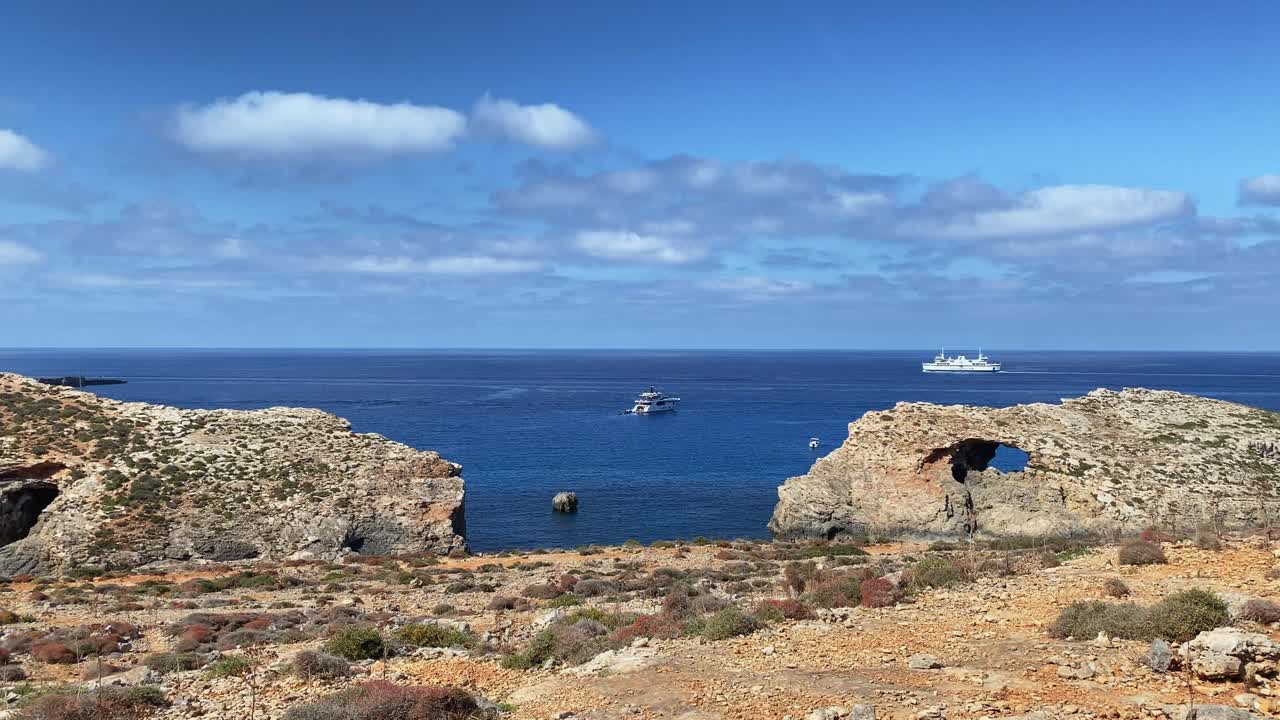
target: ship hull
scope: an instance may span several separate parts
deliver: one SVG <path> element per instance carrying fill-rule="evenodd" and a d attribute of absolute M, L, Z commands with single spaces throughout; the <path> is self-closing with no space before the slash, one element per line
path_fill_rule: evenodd
<path fill-rule="evenodd" d="M 974 367 L 936 365 L 930 363 L 926 363 L 922 365 L 923 372 L 954 373 L 994 373 L 1000 371 L 1000 365 L 994 365 Z"/>

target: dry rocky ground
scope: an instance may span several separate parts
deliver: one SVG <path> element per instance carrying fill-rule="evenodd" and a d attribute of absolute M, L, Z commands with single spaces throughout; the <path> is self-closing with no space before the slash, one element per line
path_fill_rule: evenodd
<path fill-rule="evenodd" d="M 1280 544 L 1255 534 L 1229 537 L 1215 550 L 1213 539 L 1164 541 L 1167 564 L 1120 565 L 1115 545 L 950 549 L 920 545 L 871 546 L 716 543 L 444 558 L 348 556 L 343 562 L 192 564 L 142 573 L 50 578 L 12 577 L 0 587 L 5 683 L 9 714 L 29 717 L 288 718 L 444 718 L 478 716 L 521 718 L 905 718 L 914 720 L 1022 716 L 1092 718 L 1184 717 L 1189 700 L 1204 718 L 1280 714 L 1280 683 L 1270 684 L 1280 655 L 1280 608 L 1256 599 L 1280 595 L 1275 573 Z M 1182 662 L 1185 647 L 1173 642 L 1171 668 L 1153 671 L 1150 640 L 1054 636 L 1054 619 L 1075 602 L 1106 600 L 1149 606 L 1189 588 L 1214 591 L 1234 617 L 1163 609 L 1156 616 L 1261 634 L 1209 641 L 1215 648 Z M 310 702 L 356 686 L 367 696 L 400 692 L 375 681 L 402 687 L 458 687 L 486 701 L 449 710 L 436 696 L 415 706 L 353 705 L 340 712 Z M 1103 597 L 1108 580 L 1132 593 L 1121 599 Z M 372 658 L 335 661 L 329 654 L 296 656 L 309 650 Z M 788 600 L 769 613 L 758 613 L 761 600 Z"/>

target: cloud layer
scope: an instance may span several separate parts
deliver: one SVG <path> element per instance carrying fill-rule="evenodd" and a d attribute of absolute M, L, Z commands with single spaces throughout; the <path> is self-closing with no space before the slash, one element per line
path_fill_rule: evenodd
<path fill-rule="evenodd" d="M 47 166 L 50 161 L 48 153 L 23 136 L 11 130 L 0 128 L 0 170 L 12 170 L 30 172 L 39 170 Z"/>

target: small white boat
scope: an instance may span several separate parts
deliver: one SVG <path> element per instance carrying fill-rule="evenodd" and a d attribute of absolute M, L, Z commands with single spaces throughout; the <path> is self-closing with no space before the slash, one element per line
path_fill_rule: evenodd
<path fill-rule="evenodd" d="M 680 398 L 667 396 L 652 386 L 638 396 L 632 409 L 625 411 L 629 414 L 652 414 L 656 413 L 674 411 Z"/>
<path fill-rule="evenodd" d="M 820 444 L 820 439 L 816 437 L 811 437 L 808 444 L 810 449 L 817 449 Z"/>

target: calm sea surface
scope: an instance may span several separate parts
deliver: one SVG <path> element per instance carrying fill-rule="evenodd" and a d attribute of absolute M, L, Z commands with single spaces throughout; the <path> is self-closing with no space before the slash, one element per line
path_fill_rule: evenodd
<path fill-rule="evenodd" d="M 127 378 L 127 385 L 92 388 L 106 397 L 194 408 L 257 408 L 282 405 L 316 407 L 348 418 L 357 431 L 375 432 L 418 448 L 433 449 L 465 467 L 468 537 L 475 550 L 561 546 L 698 536 L 721 538 L 764 536 L 780 482 L 807 470 L 817 454 L 828 452 L 845 438 L 847 424 L 865 412 L 905 401 L 998 405 L 1057 400 L 1097 388 L 1150 387 L 1195 393 L 1280 411 L 1280 354 L 992 352 L 1007 371 L 993 376 L 923 374 L 919 365 L 932 351 L 816 352 L 133 350 L 0 350 L 0 369 L 31 375 L 79 374 Z M 648 417 L 621 415 L 639 391 L 652 383 L 684 399 L 677 413 Z M 581 512 L 568 517 L 551 513 L 550 498 L 561 489 L 579 493 Z M 806 447 L 810 435 L 823 439 L 819 452 Z"/>

